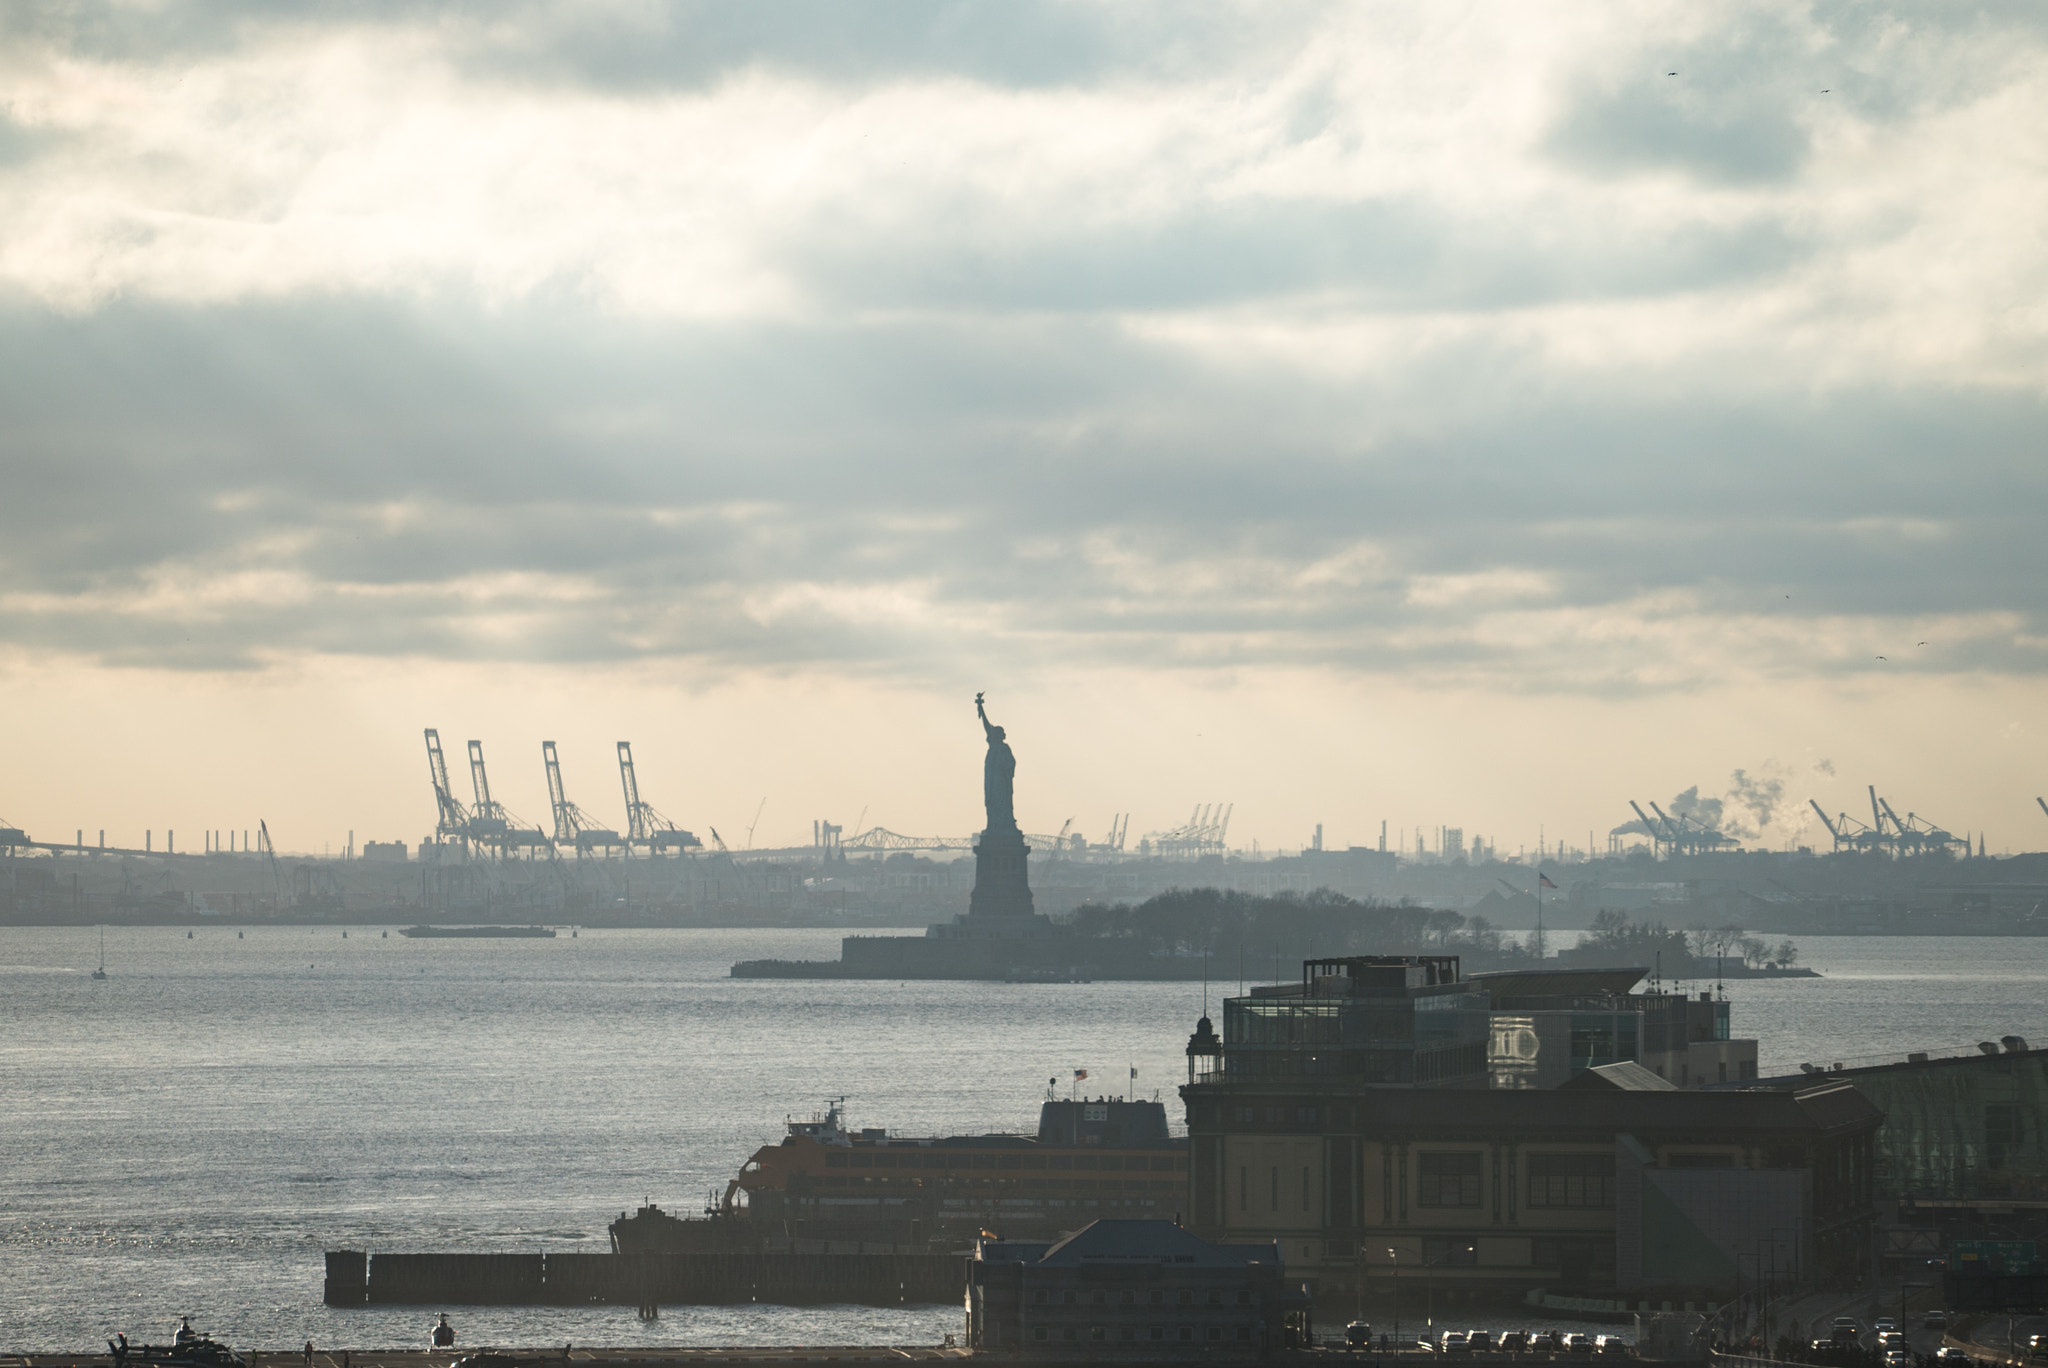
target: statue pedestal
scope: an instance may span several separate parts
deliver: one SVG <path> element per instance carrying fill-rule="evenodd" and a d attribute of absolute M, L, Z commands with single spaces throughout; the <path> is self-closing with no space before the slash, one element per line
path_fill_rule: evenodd
<path fill-rule="evenodd" d="M 976 845 L 976 876 L 965 921 L 971 925 L 992 922 L 1027 924 L 1034 916 L 1034 903 L 1028 880 L 1027 863 L 1030 851 L 1020 831 L 1013 827 L 1005 831 L 985 830 Z"/>

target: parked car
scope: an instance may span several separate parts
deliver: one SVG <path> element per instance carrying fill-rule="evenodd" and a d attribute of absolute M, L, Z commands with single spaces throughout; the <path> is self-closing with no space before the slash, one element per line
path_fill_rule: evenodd
<path fill-rule="evenodd" d="M 1503 1352 L 1526 1352 L 1531 1346 L 1531 1337 L 1528 1331 L 1521 1330 L 1502 1331 L 1496 1347 Z"/>
<path fill-rule="evenodd" d="M 1491 1352 L 1496 1348 L 1491 1332 L 1483 1329 L 1471 1329 L 1466 1334 L 1466 1343 L 1471 1352 Z"/>
<path fill-rule="evenodd" d="M 1595 1352 L 1602 1355 L 1626 1356 L 1633 1353 L 1633 1347 L 1626 1339 L 1619 1335 L 1601 1335 L 1595 1339 Z"/>
<path fill-rule="evenodd" d="M 1561 1352 L 1566 1346 L 1566 1336 L 1559 1330 L 1550 1330 L 1534 1334 L 1531 1345 L 1532 1351 L 1543 1352 Z"/>
<path fill-rule="evenodd" d="M 1471 1346 L 1466 1340 L 1464 1332 L 1453 1330 L 1442 1332 L 1439 1341 L 1440 1351 L 1446 1354 L 1465 1353 L 1471 1352 Z"/>
<path fill-rule="evenodd" d="M 1594 1349 L 1595 1345 L 1593 1336 L 1585 1333 L 1575 1332 L 1564 1336 L 1564 1347 L 1569 1352 L 1588 1352 Z"/>

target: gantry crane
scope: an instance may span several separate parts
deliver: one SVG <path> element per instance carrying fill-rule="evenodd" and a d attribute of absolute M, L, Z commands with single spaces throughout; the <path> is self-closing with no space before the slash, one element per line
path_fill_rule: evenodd
<path fill-rule="evenodd" d="M 425 742 L 430 764 L 430 777 L 433 785 L 437 807 L 436 834 L 455 837 L 467 841 L 472 814 L 452 794 L 448 770 L 436 728 L 425 728 Z"/>
<path fill-rule="evenodd" d="M 495 847 L 502 852 L 515 848 L 552 848 L 552 844 L 544 831 L 537 827 L 528 828 L 506 808 L 492 798 L 480 740 L 470 739 L 467 744 L 475 802 L 471 810 L 468 832 L 469 839 L 482 845 Z"/>
<path fill-rule="evenodd" d="M 625 844 L 616 831 L 601 827 L 566 797 L 555 741 L 543 740 L 542 752 L 554 823 L 553 841 L 556 846 L 571 846 L 580 856 L 599 848 L 609 850 Z"/>
<path fill-rule="evenodd" d="M 1968 839 L 1956 836 L 1910 812 L 1902 820 L 1886 799 L 1875 793 L 1874 784 L 1867 787 L 1873 820 L 1866 824 L 1844 812 L 1831 821 L 1815 800 L 1808 800 L 1832 838 L 1834 850 L 1884 854 L 1896 857 L 1944 852 L 1960 847 L 1968 854 Z"/>
<path fill-rule="evenodd" d="M 639 846 L 655 853 L 702 848 L 702 842 L 692 832 L 680 828 L 639 796 L 637 777 L 629 741 L 620 740 L 616 744 L 628 824 L 625 842 L 628 846 Z"/>

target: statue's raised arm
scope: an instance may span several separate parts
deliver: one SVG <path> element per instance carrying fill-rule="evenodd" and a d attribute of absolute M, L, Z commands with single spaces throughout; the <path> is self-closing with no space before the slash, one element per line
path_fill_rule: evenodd
<path fill-rule="evenodd" d="M 977 692 L 976 701 L 977 714 L 984 728 L 985 735 L 992 739 L 995 729 L 987 717 L 984 705 L 984 696 L 983 692 Z"/>

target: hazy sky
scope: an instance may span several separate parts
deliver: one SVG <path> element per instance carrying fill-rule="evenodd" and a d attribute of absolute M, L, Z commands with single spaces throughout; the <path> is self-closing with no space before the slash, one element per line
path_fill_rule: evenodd
<path fill-rule="evenodd" d="M 999 4 L 921 0 L 755 4 L 92 4 L 0 9 L 0 815 L 44 838 L 270 823 L 284 846 L 425 833 L 432 821 L 419 728 L 486 740 L 503 800 L 542 821 L 539 740 L 560 741 L 573 798 L 618 821 L 611 741 L 634 738 L 649 798 L 686 825 L 741 831 L 766 795 L 757 845 L 807 839 L 812 817 L 954 834 L 978 825 L 977 688 L 1012 731 L 1026 828 L 1170 827 L 1199 802 L 1235 801 L 1234 837 L 1298 846 L 1321 820 L 1334 844 L 1448 822 L 1514 847 L 1621 823 L 1627 801 L 1778 781 L 1766 842 L 1796 839 L 1802 800 L 1856 806 L 1864 785 L 1998 848 L 2048 845 L 2041 688 L 2048 652 L 2043 380 L 2048 380 L 2048 12 L 2034 4 Z"/>

